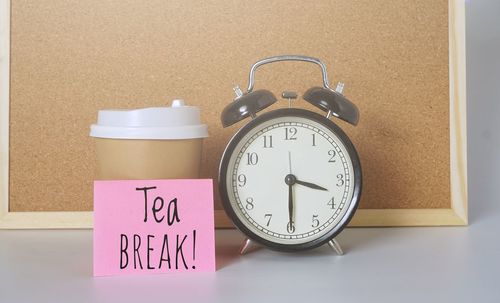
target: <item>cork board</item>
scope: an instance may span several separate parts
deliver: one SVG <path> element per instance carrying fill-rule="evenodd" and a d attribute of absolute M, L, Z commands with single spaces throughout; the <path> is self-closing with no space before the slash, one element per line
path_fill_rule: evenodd
<path fill-rule="evenodd" d="M 92 209 L 92 182 L 95 172 L 94 145 L 88 135 L 89 125 L 95 121 L 98 109 L 162 106 L 179 97 L 201 108 L 202 118 L 209 126 L 210 137 L 205 141 L 201 176 L 216 179 L 219 160 L 229 138 L 244 122 L 224 130 L 219 123 L 220 112 L 233 97 L 232 86 L 236 84 L 246 87 L 249 66 L 261 58 L 281 54 L 300 54 L 321 58 L 327 64 L 331 83 L 342 79 L 346 84 L 345 94 L 360 108 L 360 122 L 357 128 L 338 121 L 357 147 L 363 165 L 364 183 L 361 209 L 422 209 L 450 207 L 450 100 L 449 91 L 448 0 L 318 1 L 303 6 L 291 1 L 237 1 L 233 2 L 211 1 L 25 1 L 13 0 L 11 4 L 10 43 L 10 107 L 9 210 L 15 212 L 38 211 L 87 211 Z M 320 71 L 315 66 L 299 63 L 282 63 L 263 67 L 256 74 L 256 88 L 267 88 L 279 95 L 285 88 L 300 92 L 321 83 Z M 314 110 L 302 101 L 295 105 Z M 271 109 L 286 105 L 284 101 Z"/>

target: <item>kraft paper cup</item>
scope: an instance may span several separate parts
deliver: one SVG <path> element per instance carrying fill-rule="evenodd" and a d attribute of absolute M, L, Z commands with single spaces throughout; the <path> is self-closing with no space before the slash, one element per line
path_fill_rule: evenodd
<path fill-rule="evenodd" d="M 186 106 L 182 100 L 174 100 L 171 107 L 161 107 L 130 110 L 99 110 L 97 123 L 91 126 L 90 136 L 95 139 L 98 167 L 98 178 L 110 180 L 135 179 L 169 179 L 198 178 L 199 174 L 203 139 L 208 137 L 207 126 L 200 123 L 200 112 L 197 107 Z"/>

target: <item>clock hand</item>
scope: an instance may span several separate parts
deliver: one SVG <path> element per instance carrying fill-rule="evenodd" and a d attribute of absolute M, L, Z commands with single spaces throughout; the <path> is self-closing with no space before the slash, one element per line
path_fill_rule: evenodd
<path fill-rule="evenodd" d="M 296 183 L 296 177 L 292 174 L 288 174 L 285 178 L 285 182 L 288 186 L 288 201 L 289 217 L 289 221 L 288 225 L 291 231 L 292 229 L 293 231 L 293 217 L 294 213 L 293 196 L 293 190 L 292 186 Z"/>
<path fill-rule="evenodd" d="M 288 151 L 288 155 L 289 169 L 289 174 L 292 174 L 291 163 L 291 153 L 292 152 Z"/>
<path fill-rule="evenodd" d="M 296 180 L 295 183 L 314 189 L 326 191 L 328 191 L 327 189 L 315 184 L 298 180 Z"/>
<path fill-rule="evenodd" d="M 289 191 L 288 205 L 289 211 L 289 224 L 290 228 L 292 227 L 294 207 L 293 206 L 293 195 L 292 184 L 290 184 L 288 185 Z"/>

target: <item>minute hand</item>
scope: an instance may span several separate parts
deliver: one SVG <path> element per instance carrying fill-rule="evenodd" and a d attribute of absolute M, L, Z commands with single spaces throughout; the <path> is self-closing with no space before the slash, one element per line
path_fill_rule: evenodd
<path fill-rule="evenodd" d="M 327 189 L 315 184 L 298 180 L 296 180 L 296 183 L 300 185 L 308 187 L 314 189 L 320 190 L 327 191 Z"/>

